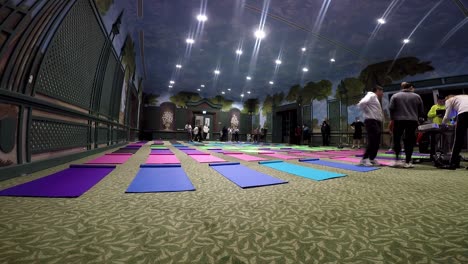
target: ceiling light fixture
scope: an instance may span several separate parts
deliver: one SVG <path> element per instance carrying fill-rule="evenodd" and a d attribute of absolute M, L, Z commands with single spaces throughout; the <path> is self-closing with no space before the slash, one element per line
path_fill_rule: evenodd
<path fill-rule="evenodd" d="M 200 87 L 204 88 L 206 86 L 203 84 L 201 84 Z"/>
<path fill-rule="evenodd" d="M 275 59 L 275 64 L 279 65 L 283 62 L 281 60 L 277 59 L 276 61 Z"/>
<path fill-rule="evenodd" d="M 229 91 L 231 91 L 231 88 L 226 89 Z"/>
<path fill-rule="evenodd" d="M 249 94 L 252 92 L 248 91 L 246 92 Z"/>
<path fill-rule="evenodd" d="M 171 79 L 170 84 L 174 84 L 176 82 L 172 80 Z"/>
<path fill-rule="evenodd" d="M 218 70 L 214 70 L 214 74 L 217 75 L 221 74 L 220 73 L 220 71 Z"/>
<path fill-rule="evenodd" d="M 199 14 L 198 16 L 197 14 L 197 20 L 201 22 L 203 22 L 207 21 L 207 16 L 203 14 Z"/>
<path fill-rule="evenodd" d="M 403 42 L 405 44 L 409 43 L 410 41 L 410 39 L 404 39 Z"/>
<path fill-rule="evenodd" d="M 201 91 L 200 87 L 199 89 L 198 87 L 197 91 Z"/>
<path fill-rule="evenodd" d="M 246 77 L 247 80 L 251 80 L 251 77 L 249 76 Z"/>
<path fill-rule="evenodd" d="M 176 68 L 180 68 L 178 69 L 182 68 L 182 65 L 178 64 L 177 63 Z"/>
<path fill-rule="evenodd" d="M 264 31 L 260 30 L 256 30 L 254 34 L 257 39 L 261 39 L 265 38 L 266 34 Z"/>
<path fill-rule="evenodd" d="M 335 62 L 336 61 L 333 57 L 332 59 L 331 57 L 330 62 Z"/>
<path fill-rule="evenodd" d="M 304 72 L 308 72 L 309 71 L 307 67 L 303 67 L 302 70 Z"/>
<path fill-rule="evenodd" d="M 269 84 L 272 85 L 275 83 L 273 81 L 269 81 Z"/>
<path fill-rule="evenodd" d="M 187 38 L 186 41 L 187 44 L 194 44 L 195 40 L 191 38 Z"/>
<path fill-rule="evenodd" d="M 225 92 L 224 91 L 221 92 L 224 96 Z"/>
<path fill-rule="evenodd" d="M 303 52 L 307 51 L 306 50 L 305 46 L 304 48 L 303 46 L 301 50 L 303 51 L 301 52 Z"/>
<path fill-rule="evenodd" d="M 244 94 L 239 95 L 242 97 L 244 97 Z"/>
<path fill-rule="evenodd" d="M 386 22 L 386 20 L 382 18 L 380 18 L 376 21 L 380 24 L 385 24 Z"/>
<path fill-rule="evenodd" d="M 241 55 L 243 54 L 243 51 L 239 49 L 237 51 L 236 49 L 236 54 Z"/>
<path fill-rule="evenodd" d="M 170 85 L 167 87 L 171 88 L 174 86 Z"/>

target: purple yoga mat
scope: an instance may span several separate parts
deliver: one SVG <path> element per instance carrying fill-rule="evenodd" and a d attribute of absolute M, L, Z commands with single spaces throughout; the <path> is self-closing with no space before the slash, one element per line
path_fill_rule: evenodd
<path fill-rule="evenodd" d="M 152 149 L 150 153 L 151 154 L 164 154 L 164 155 L 168 154 L 172 154 L 174 153 L 170 150 L 166 150 Z"/>
<path fill-rule="evenodd" d="M 220 158 L 210 155 L 188 155 L 192 158 L 197 161 L 201 163 L 219 162 L 226 162 L 226 161 Z"/>
<path fill-rule="evenodd" d="M 172 154 L 170 155 L 150 155 L 147 159 L 145 163 L 148 164 L 180 164 L 180 162 L 178 158 L 174 155 Z"/>
<path fill-rule="evenodd" d="M 70 165 L 70 168 L 58 172 L 42 178 L 16 186 L 0 191 L 0 196 L 15 196 L 38 197 L 78 197 L 90 189 L 111 172 L 115 169 L 115 165 Z"/>
<path fill-rule="evenodd" d="M 133 154 L 127 153 L 111 153 L 97 158 L 93 160 L 86 162 L 86 164 L 122 164 L 126 162 L 132 155 Z"/>
<path fill-rule="evenodd" d="M 243 154 L 226 154 L 224 155 L 239 159 L 245 161 L 262 161 L 267 160 L 267 159 L 259 157 Z"/>

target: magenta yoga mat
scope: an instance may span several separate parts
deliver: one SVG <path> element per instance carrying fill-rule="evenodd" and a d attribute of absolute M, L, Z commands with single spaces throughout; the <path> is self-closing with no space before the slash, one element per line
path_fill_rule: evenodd
<path fill-rule="evenodd" d="M 262 161 L 267 160 L 267 159 L 259 157 L 243 154 L 226 154 L 224 155 L 239 159 L 245 161 Z"/>
<path fill-rule="evenodd" d="M 201 163 L 219 162 L 226 162 L 226 161 L 220 158 L 210 155 L 188 155 L 192 158 L 197 161 Z"/>
<path fill-rule="evenodd" d="M 86 164 L 122 164 L 126 162 L 132 155 L 133 154 L 125 153 L 110 153 L 112 154 L 107 154 L 103 156 L 97 158 L 93 160 L 86 162 Z"/>
<path fill-rule="evenodd" d="M 287 160 L 293 159 L 297 159 L 300 157 L 288 155 L 281 154 L 275 153 L 273 154 L 261 154 L 263 155 L 274 158 L 282 159 Z"/>
<path fill-rule="evenodd" d="M 180 162 L 178 158 L 174 155 L 173 154 L 170 154 L 166 155 L 150 155 L 147 159 L 145 163 L 148 164 L 180 164 Z"/>

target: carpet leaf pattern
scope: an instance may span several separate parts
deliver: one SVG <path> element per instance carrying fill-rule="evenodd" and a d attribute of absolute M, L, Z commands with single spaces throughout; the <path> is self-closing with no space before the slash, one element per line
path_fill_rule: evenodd
<path fill-rule="evenodd" d="M 193 192 L 125 194 L 126 190 L 150 152 L 149 145 L 145 145 L 124 164 L 119 166 L 99 183 L 81 197 L 72 199 L 53 198 L 0 197 L 0 263 L 468 263 L 468 175 L 465 170 L 439 171 L 428 165 L 418 165 L 412 170 L 387 168 L 365 173 L 360 173 L 302 163 L 295 160 L 287 161 L 294 164 L 341 173 L 346 172 L 348 177 L 318 182 L 299 177 L 250 162 L 240 162 L 246 166 L 290 183 L 250 189 L 241 189 L 205 164 L 198 163 L 172 146 L 167 145 L 176 155 L 197 190 Z M 36 179 L 68 167 L 64 165 L 1 182 L 0 189 Z M 222 154 L 210 153 L 215 156 L 234 162 L 240 161 Z M 96 158 L 99 154 L 72 162 L 78 164 Z"/>

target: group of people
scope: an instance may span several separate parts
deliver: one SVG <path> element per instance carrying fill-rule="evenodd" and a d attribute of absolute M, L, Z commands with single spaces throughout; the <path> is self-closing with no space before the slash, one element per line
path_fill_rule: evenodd
<path fill-rule="evenodd" d="M 192 127 L 190 123 L 187 123 L 185 126 L 185 130 L 187 133 L 187 138 L 189 142 L 196 141 L 200 142 L 203 140 L 209 139 L 209 133 L 210 129 L 208 125 L 209 124 L 206 124 L 203 126 L 200 125 L 193 128 Z"/>
<path fill-rule="evenodd" d="M 401 83 L 401 91 L 395 94 L 391 97 L 389 106 L 391 125 L 389 128 L 393 138 L 393 149 L 395 153 L 395 162 L 390 166 L 401 168 L 413 168 L 412 159 L 413 150 L 416 143 L 416 132 L 419 125 L 425 117 L 423 102 L 420 96 L 414 92 L 415 89 L 413 84 L 408 82 Z M 468 95 L 450 95 L 446 97 L 438 96 L 437 104 L 432 107 L 427 116 L 432 122 L 443 126 L 449 124 L 454 111 L 457 115 L 455 133 L 455 138 L 452 149 L 450 164 L 440 167 L 444 169 L 455 169 L 459 167 L 460 163 L 460 153 L 468 125 Z M 364 118 L 364 125 L 367 131 L 368 143 L 363 157 L 359 164 L 366 166 L 375 166 L 379 164 L 376 158 L 379 147 L 382 130 L 382 124 L 384 117 L 380 101 L 383 95 L 383 87 L 377 86 L 361 99 L 358 105 L 362 111 Z M 399 159 L 402 151 L 401 141 L 402 136 L 405 156 L 404 160 Z M 352 124 L 355 129 L 362 126 L 356 122 Z"/>
<path fill-rule="evenodd" d="M 258 127 L 253 129 L 251 134 L 250 137 L 250 141 L 256 143 L 261 142 L 265 142 L 267 133 L 267 129 L 265 128 Z"/>
<path fill-rule="evenodd" d="M 220 134 L 220 141 L 226 141 L 230 142 L 234 141 L 235 142 L 239 142 L 239 128 L 237 127 L 228 127 L 224 126 L 221 131 Z"/>

